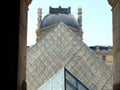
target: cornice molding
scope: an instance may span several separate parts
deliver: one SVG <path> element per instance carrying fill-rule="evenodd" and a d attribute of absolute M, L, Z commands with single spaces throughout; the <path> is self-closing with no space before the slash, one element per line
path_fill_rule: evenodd
<path fill-rule="evenodd" d="M 113 9 L 115 7 L 119 0 L 108 0 L 109 3 L 112 7 Z"/>

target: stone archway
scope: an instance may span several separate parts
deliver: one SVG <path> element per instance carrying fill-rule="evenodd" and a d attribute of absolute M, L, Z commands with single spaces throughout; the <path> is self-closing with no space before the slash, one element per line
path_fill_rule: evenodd
<path fill-rule="evenodd" d="M 18 54 L 19 52 L 18 57 L 18 74 L 17 79 L 18 77 L 17 82 L 17 90 L 26 90 L 26 86 L 25 79 L 26 75 L 25 74 L 26 68 L 25 70 L 26 64 L 26 48 L 27 44 L 26 46 L 27 38 L 27 20 L 28 6 L 31 2 L 31 0 L 20 0 L 20 15 L 19 19 L 20 17 L 19 26 L 19 48 L 18 52 L 19 50 Z M 115 65 L 114 69 L 115 73 L 114 71 L 114 90 L 120 90 L 120 30 L 119 32 L 120 28 L 120 16 L 119 18 L 120 14 L 120 0 L 108 0 L 109 4 L 114 8 L 112 8 L 113 18 L 113 46 L 114 54 L 113 56 L 115 61 L 114 62 L 114 67 Z"/>

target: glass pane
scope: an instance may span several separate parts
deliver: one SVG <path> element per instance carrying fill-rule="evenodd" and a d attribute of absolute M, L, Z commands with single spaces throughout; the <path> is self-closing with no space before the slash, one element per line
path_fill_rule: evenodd
<path fill-rule="evenodd" d="M 53 87 L 63 79 L 63 73 L 64 72 L 60 71 L 58 73 L 54 75 L 51 79 L 51 83 L 52 87 Z"/>
<path fill-rule="evenodd" d="M 64 90 L 63 87 L 63 83 L 62 82 L 58 84 L 56 84 L 58 85 L 51 89 L 54 90 Z"/>
<path fill-rule="evenodd" d="M 73 86 L 67 83 L 66 84 L 66 89 L 64 90 L 76 90 Z"/>
<path fill-rule="evenodd" d="M 66 72 L 66 79 L 72 84 L 76 87 L 77 86 L 76 83 L 76 79 L 71 75 L 69 74 L 71 73 Z"/>
<path fill-rule="evenodd" d="M 80 83 L 78 81 L 78 90 L 89 90 L 87 88 Z"/>
<path fill-rule="evenodd" d="M 46 83 L 39 89 L 37 90 L 50 90 L 50 81 L 49 81 Z"/>

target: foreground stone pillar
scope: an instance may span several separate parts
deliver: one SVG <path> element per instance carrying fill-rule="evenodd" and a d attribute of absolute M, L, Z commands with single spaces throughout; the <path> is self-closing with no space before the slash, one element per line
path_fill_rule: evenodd
<path fill-rule="evenodd" d="M 28 9 L 28 5 L 30 4 L 31 0 L 20 0 L 20 15 L 19 20 L 20 18 L 19 22 L 20 20 L 19 25 L 19 47 L 18 54 L 19 52 L 18 59 L 18 71 L 17 75 L 18 73 L 17 78 L 18 78 L 17 85 L 17 90 L 26 90 L 26 74 L 25 76 L 26 70 L 26 56 L 27 42 L 27 23 Z"/>
<path fill-rule="evenodd" d="M 113 58 L 114 62 L 113 60 L 114 64 L 114 77 L 113 90 L 120 90 L 120 0 L 108 0 L 110 5 L 112 6 L 112 11 L 113 25 Z"/>

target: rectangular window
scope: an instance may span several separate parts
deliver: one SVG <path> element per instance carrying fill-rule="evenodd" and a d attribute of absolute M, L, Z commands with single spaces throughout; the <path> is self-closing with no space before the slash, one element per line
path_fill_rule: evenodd
<path fill-rule="evenodd" d="M 106 56 L 102 56 L 102 60 L 105 61 L 106 60 Z"/>

